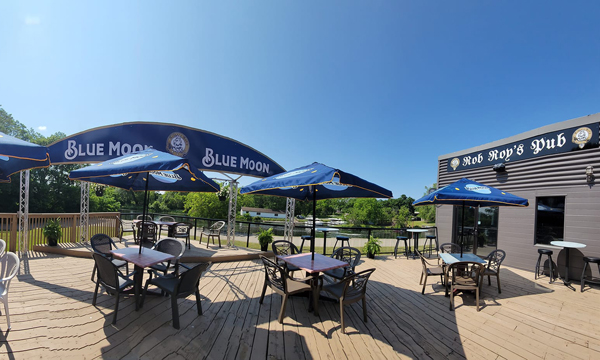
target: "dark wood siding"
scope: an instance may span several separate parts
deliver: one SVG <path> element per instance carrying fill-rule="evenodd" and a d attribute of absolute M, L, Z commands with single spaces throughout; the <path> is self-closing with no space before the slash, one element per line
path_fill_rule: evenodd
<path fill-rule="evenodd" d="M 465 177 L 498 188 L 529 199 L 530 204 L 529 208 L 517 208 L 501 207 L 499 213 L 498 248 L 507 251 L 506 264 L 519 268 L 533 270 L 538 256 L 537 249 L 544 246 L 534 244 L 536 196 L 565 196 L 565 240 L 587 244 L 587 248 L 571 250 L 571 276 L 579 279 L 583 255 L 600 256 L 600 149 L 597 148 L 506 163 L 506 173 L 497 173 L 490 167 L 486 167 L 457 172 L 447 172 L 447 164 L 449 157 L 439 159 L 438 180 L 439 188 Z M 450 241 L 452 229 L 452 209 L 449 205 L 437 208 L 437 224 L 441 242 Z M 589 165 L 593 166 L 597 174 L 596 185 L 590 186 L 586 181 L 585 169 Z M 560 252 L 559 266 L 563 263 L 564 252 Z M 560 250 L 556 249 L 554 256 L 555 261 Z"/>

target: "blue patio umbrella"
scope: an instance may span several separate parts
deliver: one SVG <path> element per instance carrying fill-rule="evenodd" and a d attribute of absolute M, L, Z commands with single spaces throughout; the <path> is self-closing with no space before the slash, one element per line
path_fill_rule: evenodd
<path fill-rule="evenodd" d="M 49 161 L 48 148 L 22 140 L 0 132 L 0 182 L 10 182 L 10 175 L 20 171 L 28 169 L 46 167 L 50 165 Z"/>
<path fill-rule="evenodd" d="M 330 167 L 320 163 L 315 163 L 262 179 L 243 187 L 239 193 L 244 194 L 258 194 L 288 197 L 300 200 L 313 200 L 313 208 L 312 237 L 315 238 L 316 209 L 316 200 L 336 198 L 392 198 L 392 192 L 380 186 L 367 181 L 359 177 L 335 168 Z M 314 256 L 314 241 L 312 241 L 310 250 Z"/>
<path fill-rule="evenodd" d="M 148 190 L 155 191 L 217 192 L 220 186 L 211 180 L 194 166 L 186 159 L 153 149 L 147 149 L 142 151 L 129 154 L 110 160 L 72 171 L 68 177 L 72 180 L 87 181 L 135 191 L 144 191 L 142 229 L 145 221 Z"/>
<path fill-rule="evenodd" d="M 527 199 L 519 197 L 490 186 L 465 178 L 463 178 L 451 184 L 437 190 L 413 202 L 413 206 L 420 206 L 438 204 L 463 205 L 461 239 L 461 257 L 463 249 L 464 219 L 464 206 L 479 206 L 483 207 L 498 206 L 510 206 L 527 207 L 529 204 Z"/>

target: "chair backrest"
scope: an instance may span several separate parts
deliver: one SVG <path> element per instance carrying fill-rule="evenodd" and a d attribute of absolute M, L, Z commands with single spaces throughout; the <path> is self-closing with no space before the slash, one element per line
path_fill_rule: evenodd
<path fill-rule="evenodd" d="M 361 258 L 361 254 L 360 250 L 352 247 L 342 247 L 335 250 L 331 256 L 331 257 L 342 261 L 347 262 L 353 271 L 358 264 Z"/>
<path fill-rule="evenodd" d="M 432 267 L 435 265 L 433 265 L 426 260 L 426 259 L 420 251 L 415 249 L 415 251 L 419 256 L 421 260 L 422 264 L 423 272 L 426 273 L 428 267 Z"/>
<path fill-rule="evenodd" d="M 150 215 L 146 215 L 145 218 L 145 220 L 152 221 L 153 219 Z M 145 216 L 143 214 L 141 215 L 139 215 L 135 218 L 138 220 L 143 220 L 141 219 Z"/>
<path fill-rule="evenodd" d="M 0 293 L 1 296 L 7 294 L 11 279 L 17 274 L 20 265 L 20 261 L 16 254 L 11 252 L 6 252 L 0 259 L 0 284 L 5 285 L 1 287 L 4 291 Z"/>
<path fill-rule="evenodd" d="M 445 253 L 459 253 L 461 248 L 460 245 L 453 243 L 445 243 L 441 245 L 440 246 L 440 252 Z"/>
<path fill-rule="evenodd" d="M 186 271 L 179 276 L 179 282 L 176 288 L 176 295 L 179 297 L 186 297 L 191 294 L 195 292 L 198 287 L 199 281 L 201 276 L 204 271 L 206 271 L 211 264 L 211 262 L 207 262 L 205 263 L 201 263 Z"/>
<path fill-rule="evenodd" d="M 114 290 L 119 287 L 118 274 L 117 266 L 113 264 L 111 260 L 105 256 L 99 253 L 94 253 L 93 256 L 97 268 L 99 281 L 110 290 Z"/>
<path fill-rule="evenodd" d="M 193 227 L 191 224 L 183 222 L 180 222 L 174 225 L 175 233 L 179 235 L 189 235 L 190 233 L 191 228 Z"/>
<path fill-rule="evenodd" d="M 2 239 L 0 239 L 0 256 L 2 256 L 3 255 L 5 250 L 6 250 L 6 242 Z"/>
<path fill-rule="evenodd" d="M 299 252 L 298 248 L 292 243 L 286 240 L 279 240 L 272 242 L 272 250 L 275 255 L 289 255 L 298 254 Z"/>
<path fill-rule="evenodd" d="M 143 232 L 141 231 L 142 223 L 141 221 L 136 223 L 136 227 L 138 231 L 138 234 L 142 234 L 143 239 L 154 238 L 156 238 L 155 237 L 157 233 L 157 226 L 154 222 L 150 221 L 146 221 L 142 224 L 144 224 L 144 230 Z"/>
<path fill-rule="evenodd" d="M 156 243 L 153 248 L 155 250 L 175 256 L 177 259 L 181 258 L 185 250 L 185 244 L 181 240 L 170 238 L 163 238 Z"/>
<path fill-rule="evenodd" d="M 211 225 L 210 229 L 215 231 L 219 231 L 224 227 L 225 223 L 224 221 L 217 221 Z"/>
<path fill-rule="evenodd" d="M 465 261 L 463 262 L 456 262 L 448 265 L 447 271 L 450 277 L 452 284 L 457 283 L 457 280 L 464 279 L 469 279 L 473 280 L 472 288 L 478 288 L 480 280 L 482 271 L 485 269 L 485 265 L 478 262 L 473 262 Z"/>
<path fill-rule="evenodd" d="M 118 222 L 119 222 L 121 230 L 124 230 L 125 226 L 125 222 L 118 216 L 116 217 Z M 130 222 L 128 222 L 129 226 L 127 226 L 133 228 L 133 224 Z"/>
<path fill-rule="evenodd" d="M 111 237 L 105 234 L 95 234 L 90 240 L 91 245 L 94 252 L 99 253 L 105 255 L 111 256 L 110 251 L 117 248 Z"/>
<path fill-rule="evenodd" d="M 159 221 L 170 222 L 175 222 L 175 219 L 173 217 L 169 216 L 163 216 L 159 218 Z"/>
<path fill-rule="evenodd" d="M 375 270 L 375 268 L 371 268 L 357 273 L 344 279 L 345 285 L 343 293 L 341 298 L 342 302 L 346 300 L 355 300 L 360 298 L 364 296 L 366 292 L 367 284 L 370 276 Z"/>
<path fill-rule="evenodd" d="M 271 287 L 279 290 L 284 293 L 287 293 L 286 274 L 283 268 L 277 264 L 266 257 L 261 255 L 261 259 L 263 263 L 265 270 L 265 280 Z"/>
<path fill-rule="evenodd" d="M 506 256 L 506 255 L 505 251 L 497 249 L 497 250 L 492 251 L 485 259 L 487 260 L 487 268 L 496 272 L 499 272 L 499 269 L 501 265 Z"/>

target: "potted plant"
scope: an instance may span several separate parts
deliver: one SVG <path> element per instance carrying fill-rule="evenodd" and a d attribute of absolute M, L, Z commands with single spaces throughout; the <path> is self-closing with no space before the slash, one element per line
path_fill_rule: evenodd
<path fill-rule="evenodd" d="M 43 229 L 43 233 L 47 240 L 49 246 L 57 246 L 58 241 L 62 235 L 62 228 L 60 222 L 60 218 L 55 219 L 50 219 L 46 224 Z"/>
<path fill-rule="evenodd" d="M 229 188 L 224 186 L 217 192 L 218 199 L 221 201 L 225 201 L 227 198 L 229 194 Z"/>
<path fill-rule="evenodd" d="M 269 228 L 268 230 L 261 230 L 258 235 L 258 239 L 261 247 L 261 251 L 268 251 L 268 247 L 269 245 L 273 240 L 273 228 Z"/>
<path fill-rule="evenodd" d="M 381 251 L 381 243 L 379 239 L 375 238 L 371 235 L 369 239 L 364 246 L 363 251 L 367 253 L 367 257 L 373 259 L 375 258 L 375 255 L 379 254 Z"/>

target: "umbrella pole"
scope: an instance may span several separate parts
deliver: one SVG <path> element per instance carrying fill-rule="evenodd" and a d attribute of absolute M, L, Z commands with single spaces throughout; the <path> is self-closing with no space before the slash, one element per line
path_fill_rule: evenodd
<path fill-rule="evenodd" d="M 314 260 L 315 247 L 316 237 L 316 188 L 313 186 L 311 186 L 313 193 L 313 217 L 312 228 L 312 232 L 311 237 L 312 235 L 311 250 L 312 256 L 311 260 L 315 261 Z"/>
<path fill-rule="evenodd" d="M 463 200 L 462 213 L 461 232 L 461 259 L 463 255 L 464 237 L 464 230 L 465 212 L 465 203 Z"/>
<path fill-rule="evenodd" d="M 146 209 L 147 204 L 148 188 L 149 176 L 149 172 L 147 172 L 146 176 L 146 180 L 144 196 L 143 207 L 143 213 L 140 238 L 139 249 L 139 253 L 140 255 L 142 250 L 143 244 L 144 234 L 145 224 L 145 220 L 147 212 Z"/>

